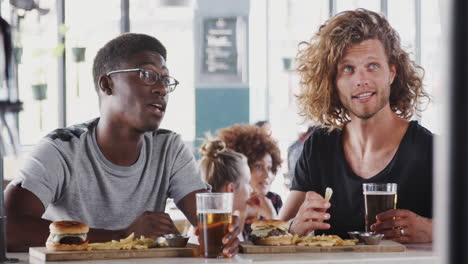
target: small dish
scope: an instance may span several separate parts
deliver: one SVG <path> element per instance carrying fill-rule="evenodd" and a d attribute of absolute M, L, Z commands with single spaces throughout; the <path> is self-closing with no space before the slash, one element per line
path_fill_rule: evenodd
<path fill-rule="evenodd" d="M 349 231 L 351 232 L 347 232 L 350 238 L 356 240 L 358 240 L 358 243 L 364 243 L 363 237 L 362 239 L 360 235 L 366 232 L 358 231 Z"/>
<path fill-rule="evenodd" d="M 368 245 L 378 245 L 384 236 L 383 234 L 375 234 L 371 232 L 363 232 L 365 233 L 361 233 L 360 236 L 364 241 L 365 244 Z"/>
<path fill-rule="evenodd" d="M 168 234 L 164 235 L 164 237 L 166 240 L 170 248 L 171 247 L 186 247 L 187 243 L 188 243 L 189 237 L 188 235 L 180 234 Z"/>

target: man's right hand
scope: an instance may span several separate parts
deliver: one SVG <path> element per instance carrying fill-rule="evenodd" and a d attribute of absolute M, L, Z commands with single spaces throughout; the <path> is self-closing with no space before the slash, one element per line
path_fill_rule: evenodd
<path fill-rule="evenodd" d="M 327 223 L 323 223 L 324 220 L 330 219 L 330 214 L 326 213 L 326 210 L 331 206 L 330 203 L 325 201 L 323 197 L 315 192 L 311 191 L 306 193 L 306 196 L 296 215 L 290 228 L 290 233 L 301 235 L 299 236 L 304 236 L 308 234 L 312 231 L 319 229 L 329 229 L 330 225 Z"/>
<path fill-rule="evenodd" d="M 142 235 L 146 237 L 153 238 L 161 236 L 165 234 L 178 234 L 179 232 L 176 227 L 174 223 L 170 217 L 167 213 L 159 212 L 146 211 L 137 218 L 126 228 L 123 231 L 124 236 L 127 236 L 134 232 L 136 237 Z"/>

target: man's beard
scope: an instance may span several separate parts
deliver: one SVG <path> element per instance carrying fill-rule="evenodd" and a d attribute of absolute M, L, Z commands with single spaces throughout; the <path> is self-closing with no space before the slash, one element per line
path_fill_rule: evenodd
<path fill-rule="evenodd" d="M 346 111 L 356 117 L 362 120 L 367 120 L 371 118 L 377 114 L 380 111 L 389 103 L 389 99 L 390 93 L 388 95 L 380 96 L 378 99 L 378 104 L 375 110 L 370 109 L 372 110 L 364 111 L 363 113 L 359 113 L 353 110 L 347 102 L 342 104 Z"/>

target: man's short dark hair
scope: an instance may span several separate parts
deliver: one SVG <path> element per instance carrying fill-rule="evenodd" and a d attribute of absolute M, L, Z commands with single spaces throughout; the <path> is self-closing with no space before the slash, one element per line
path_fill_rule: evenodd
<path fill-rule="evenodd" d="M 161 55 L 166 61 L 166 49 L 160 41 L 153 37 L 145 34 L 125 33 L 111 40 L 102 47 L 98 52 L 94 60 L 93 67 L 93 77 L 96 91 L 99 91 L 99 78 L 108 72 L 113 70 L 117 70 L 121 63 L 135 54 L 139 52 L 146 51 L 155 52 Z"/>

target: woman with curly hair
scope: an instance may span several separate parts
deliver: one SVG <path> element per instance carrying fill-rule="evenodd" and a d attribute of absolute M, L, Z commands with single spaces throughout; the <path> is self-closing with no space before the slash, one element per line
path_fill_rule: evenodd
<path fill-rule="evenodd" d="M 363 183 L 398 183 L 398 208 L 382 212 L 373 219 L 366 219 L 366 230 L 384 234 L 385 238 L 404 243 L 432 242 L 432 133 L 414 121 L 409 120 L 427 96 L 423 88 L 423 69 L 411 60 L 409 54 L 402 49 L 398 34 L 390 25 L 383 15 L 364 9 L 341 12 L 328 20 L 311 40 L 303 44 L 298 54 L 298 69 L 301 79 L 301 91 L 298 97 L 299 108 L 302 115 L 321 124 L 324 128 L 316 129 L 305 143 L 302 154 L 297 164 L 289 195 L 280 216 L 283 221 L 293 219 L 290 232 L 303 235 L 315 230 L 318 234 L 325 232 L 342 236 L 352 230 L 364 230 L 365 209 L 362 189 Z M 327 187 L 332 187 L 334 194 L 329 203 L 322 197 Z"/>
<path fill-rule="evenodd" d="M 280 155 L 280 151 L 275 140 L 263 129 L 257 126 L 242 124 L 237 124 L 217 131 L 219 139 L 226 143 L 227 147 L 237 152 L 244 154 L 247 158 L 251 174 L 250 184 L 254 192 L 249 203 L 250 207 L 255 211 L 255 215 L 254 219 L 259 217 L 267 219 L 273 219 L 277 218 L 278 213 L 282 205 L 281 197 L 277 194 L 270 191 L 271 184 L 282 162 Z M 250 226 L 248 223 L 244 229 L 244 236 L 250 234 Z"/>

